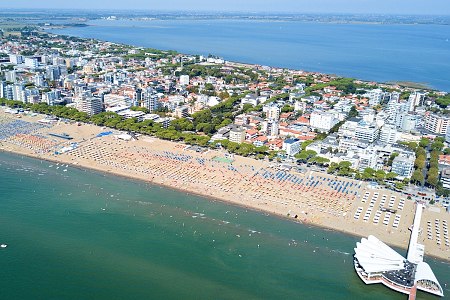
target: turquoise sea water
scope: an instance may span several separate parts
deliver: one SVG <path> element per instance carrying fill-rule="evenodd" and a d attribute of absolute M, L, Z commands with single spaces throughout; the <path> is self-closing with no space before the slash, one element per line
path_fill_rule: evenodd
<path fill-rule="evenodd" d="M 273 21 L 226 19 L 169 19 L 167 20 L 137 21 L 125 20 L 114 21 L 100 20 L 90 22 L 88 27 L 75 27 L 51 31 L 55 33 L 93 38 L 139 46 L 176 50 L 183 53 L 208 55 L 210 53 L 221 56 L 228 60 L 329 73 L 362 79 L 385 82 L 390 81 L 410 81 L 424 83 L 441 90 L 450 91 L 450 26 L 437 25 L 349 24 L 341 24 L 289 21 Z"/>
<path fill-rule="evenodd" d="M 8 248 L 0 250 L 0 299 L 211 299 L 406 299 L 406 297 L 381 286 L 365 286 L 354 272 L 352 262 L 353 249 L 357 238 L 339 233 L 299 224 L 275 217 L 157 186 L 86 170 L 62 167 L 52 163 L 0 152 L 0 243 L 8 243 Z M 450 264 L 427 258 L 441 283 L 450 285 Z M 435 298 L 419 293 L 420 299 Z M 448 286 L 445 291 L 448 297 L 450 293 Z"/>

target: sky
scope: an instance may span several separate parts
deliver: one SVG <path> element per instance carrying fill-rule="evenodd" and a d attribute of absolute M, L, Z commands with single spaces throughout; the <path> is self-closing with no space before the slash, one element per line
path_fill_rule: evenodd
<path fill-rule="evenodd" d="M 204 11 L 235 11 L 258 12 L 287 12 L 310 13 L 354 13 L 395 14 L 431 14 L 450 15 L 450 0 L 221 0 L 217 1 L 211 0 L 78 0 L 74 1 L 58 0 L 14 0 L 10 1 L 0 0 L 0 8 L 43 8 L 66 9 L 76 8 L 79 9 L 120 9 L 143 10 L 168 10 L 172 11 L 181 10 Z"/>

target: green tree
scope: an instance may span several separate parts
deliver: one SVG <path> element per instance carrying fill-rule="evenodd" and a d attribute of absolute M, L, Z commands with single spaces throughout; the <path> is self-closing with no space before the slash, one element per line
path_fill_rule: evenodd
<path fill-rule="evenodd" d="M 393 152 L 390 156 L 387 163 L 388 166 L 392 166 L 392 164 L 394 160 L 399 154 L 400 153 L 394 152 Z"/>
<path fill-rule="evenodd" d="M 423 148 L 426 148 L 429 144 L 430 143 L 429 139 L 425 138 L 422 138 L 419 143 L 419 146 Z"/>
<path fill-rule="evenodd" d="M 399 175 L 397 173 L 393 172 L 388 172 L 386 175 L 386 180 L 392 180 L 397 179 L 395 178 Z"/>
<path fill-rule="evenodd" d="M 436 187 L 439 181 L 439 171 L 437 167 L 435 168 L 430 168 L 427 175 L 427 184 L 433 187 Z"/>
<path fill-rule="evenodd" d="M 424 176 L 421 170 L 415 170 L 412 175 L 411 178 L 411 182 L 415 183 L 416 184 L 423 185 L 424 183 Z"/>
<path fill-rule="evenodd" d="M 386 173 L 382 170 L 377 170 L 374 175 L 376 180 L 380 183 L 383 182 L 386 176 Z"/>
<path fill-rule="evenodd" d="M 432 151 L 433 150 L 442 151 L 442 150 L 444 147 L 444 146 L 443 142 L 439 141 L 435 141 L 431 146 Z"/>

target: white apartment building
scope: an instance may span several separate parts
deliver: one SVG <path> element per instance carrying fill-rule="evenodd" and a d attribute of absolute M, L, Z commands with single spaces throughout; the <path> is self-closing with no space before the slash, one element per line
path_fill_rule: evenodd
<path fill-rule="evenodd" d="M 159 108 L 159 98 L 157 94 L 149 90 L 148 90 L 142 93 L 142 99 L 141 106 L 146 108 L 151 112 L 153 112 Z"/>
<path fill-rule="evenodd" d="M 376 123 L 366 123 L 363 121 L 361 121 L 356 128 L 355 135 L 356 138 L 361 141 L 365 141 L 369 143 L 372 143 L 378 139 L 380 130 Z"/>
<path fill-rule="evenodd" d="M 14 99 L 13 98 L 13 86 L 9 84 L 5 84 L 7 83 L 3 81 L 1 82 L 0 83 L 0 98 L 4 98 L 10 100 Z"/>
<path fill-rule="evenodd" d="M 307 103 L 303 101 L 298 100 L 296 101 L 295 102 L 294 107 L 294 111 L 306 111 L 307 105 Z"/>
<path fill-rule="evenodd" d="M 258 96 L 254 94 L 248 94 L 243 98 L 241 100 L 241 105 L 250 104 L 254 106 L 258 105 L 260 103 L 265 103 L 263 102 L 267 101 L 267 97 L 263 96 Z"/>
<path fill-rule="evenodd" d="M 13 87 L 13 100 L 19 101 L 26 102 L 25 95 L 24 90 L 25 92 L 24 85 L 22 84 L 14 84 Z"/>
<path fill-rule="evenodd" d="M 450 189 L 450 168 L 447 168 L 443 170 L 441 174 L 441 181 L 445 189 Z"/>
<path fill-rule="evenodd" d="M 241 144 L 240 143 L 244 142 L 246 133 L 245 129 L 241 127 L 237 128 L 235 128 L 231 129 L 229 135 L 229 140 L 232 142 L 237 143 Z"/>
<path fill-rule="evenodd" d="M 298 153 L 299 153 L 301 146 L 301 141 L 298 139 L 286 139 L 283 143 L 282 150 L 284 150 L 288 156 L 293 156 Z"/>
<path fill-rule="evenodd" d="M 416 107 L 421 106 L 425 103 L 424 102 L 426 94 L 421 92 L 414 92 L 409 96 L 408 101 L 409 111 L 414 111 Z"/>
<path fill-rule="evenodd" d="M 16 71 L 12 70 L 10 71 L 5 72 L 5 77 L 6 81 L 13 83 L 15 83 L 17 80 L 17 75 Z"/>
<path fill-rule="evenodd" d="M 279 133 L 279 125 L 277 121 L 275 120 L 270 119 L 262 123 L 262 131 L 266 133 L 267 136 L 277 136 Z"/>
<path fill-rule="evenodd" d="M 361 112 L 360 115 L 362 117 L 363 121 L 367 123 L 371 123 L 375 121 L 375 111 L 373 109 L 369 108 Z"/>
<path fill-rule="evenodd" d="M 132 104 L 132 100 L 128 97 L 120 95 L 114 94 L 105 94 L 103 97 L 104 103 L 106 107 L 123 106 L 131 106 Z"/>
<path fill-rule="evenodd" d="M 439 115 L 437 114 L 431 113 L 427 113 L 425 116 L 425 129 L 437 134 L 446 134 L 450 123 L 450 116 Z"/>
<path fill-rule="evenodd" d="M 315 111 L 311 113 L 310 122 L 310 126 L 319 130 L 320 131 L 328 131 L 335 125 L 339 122 L 338 118 L 333 114 L 321 111 Z"/>
<path fill-rule="evenodd" d="M 39 74 L 39 73 L 37 74 L 33 77 L 34 83 L 36 87 L 41 87 L 45 86 L 46 83 L 43 74 Z"/>
<path fill-rule="evenodd" d="M 263 111 L 266 113 L 266 116 L 268 119 L 272 119 L 278 121 L 280 117 L 281 109 L 278 105 L 271 105 L 263 107 Z"/>
<path fill-rule="evenodd" d="M 52 105 L 54 105 L 56 100 L 59 100 L 61 96 L 61 92 L 58 90 L 53 90 L 42 94 L 42 101 L 46 103 L 51 106 Z"/>
<path fill-rule="evenodd" d="M 342 138 L 349 139 L 354 139 L 355 137 L 356 128 L 361 120 L 360 118 L 351 118 L 345 122 L 339 129 L 338 134 L 339 138 L 344 139 Z"/>
<path fill-rule="evenodd" d="M 369 98 L 369 105 L 371 106 L 375 106 L 383 102 L 385 98 L 385 92 L 384 92 L 380 89 L 374 89 L 363 95 L 363 96 Z"/>
<path fill-rule="evenodd" d="M 396 126 L 388 124 L 386 124 L 381 128 L 380 135 L 380 141 L 387 144 L 394 144 L 399 138 L 399 134 L 396 128 Z"/>
<path fill-rule="evenodd" d="M 180 78 L 180 85 L 189 85 L 190 81 L 190 79 L 189 75 L 181 75 Z"/>
<path fill-rule="evenodd" d="M 205 105 L 209 107 L 212 107 L 219 104 L 221 101 L 221 99 L 219 97 L 215 96 L 206 96 L 207 100 L 206 99 Z"/>
<path fill-rule="evenodd" d="M 82 97 L 77 99 L 76 104 L 76 108 L 80 111 L 87 113 L 90 116 L 100 113 L 103 109 L 103 104 L 101 99 L 96 97 Z"/>
<path fill-rule="evenodd" d="M 411 177 L 414 169 L 414 165 L 415 157 L 414 155 L 410 156 L 400 155 L 393 160 L 392 167 L 391 171 L 396 173 L 397 174 L 399 178 L 407 178 Z"/>
<path fill-rule="evenodd" d="M 20 55 L 10 54 L 9 57 L 10 62 L 13 64 L 18 65 L 23 63 L 24 61 L 24 59 L 22 55 Z"/>
<path fill-rule="evenodd" d="M 29 68 L 35 69 L 38 68 L 38 60 L 35 58 L 25 58 L 25 66 Z"/>
<path fill-rule="evenodd" d="M 372 150 L 363 150 L 358 154 L 359 158 L 359 160 L 358 167 L 360 171 L 362 171 L 367 168 L 369 168 L 376 169 L 377 163 L 377 159 L 378 157 L 376 151 Z"/>

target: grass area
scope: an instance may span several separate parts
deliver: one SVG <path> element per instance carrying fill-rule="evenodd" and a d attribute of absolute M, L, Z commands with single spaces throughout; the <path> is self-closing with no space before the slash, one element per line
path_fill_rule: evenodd
<path fill-rule="evenodd" d="M 213 158 L 214 161 L 225 163 L 231 164 L 233 161 L 233 160 L 228 158 L 216 156 L 216 157 Z"/>
<path fill-rule="evenodd" d="M 398 84 L 399 86 L 412 88 L 423 89 L 431 89 L 430 86 L 426 83 L 420 83 L 405 81 L 396 81 L 392 82 L 389 82 L 389 84 Z"/>

